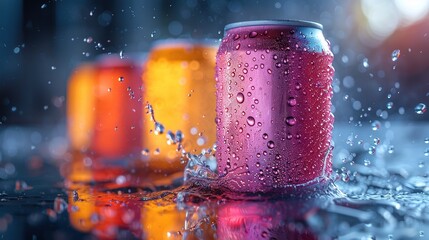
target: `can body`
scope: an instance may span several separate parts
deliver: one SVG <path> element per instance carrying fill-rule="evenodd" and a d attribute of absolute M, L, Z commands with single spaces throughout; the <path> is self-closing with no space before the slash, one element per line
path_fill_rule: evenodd
<path fill-rule="evenodd" d="M 210 147 L 215 143 L 216 136 L 215 131 L 215 60 L 217 45 L 185 40 L 166 40 L 158 42 L 149 54 L 143 73 L 144 93 L 144 102 L 152 105 L 156 121 L 163 124 L 166 132 L 158 135 L 154 134 L 154 123 L 148 115 L 144 122 L 143 137 L 144 141 L 143 146 L 149 153 L 143 159 L 149 168 L 159 171 L 168 172 L 183 171 L 184 166 L 180 162 L 180 154 L 177 150 L 178 145 L 167 141 L 167 130 L 177 135 L 177 131 L 181 131 L 184 137 L 182 143 L 185 150 L 192 153 L 200 153 L 202 149 Z"/>
<path fill-rule="evenodd" d="M 134 153 L 140 153 L 141 149 L 142 117 L 143 117 L 142 106 L 143 106 L 142 99 L 141 66 L 131 59 L 123 59 L 113 56 L 103 56 L 95 62 L 90 64 L 85 64 L 78 67 L 72 76 L 68 86 L 68 105 L 67 112 L 69 137 L 71 149 L 90 153 L 102 158 L 111 159 L 126 157 Z"/>
<path fill-rule="evenodd" d="M 218 171 L 226 188 L 240 192 L 275 192 L 298 186 L 310 184 L 328 176 L 331 171 L 330 141 L 334 118 L 330 110 L 332 93 L 331 84 L 334 72 L 332 65 L 333 56 L 329 48 L 329 44 L 324 38 L 320 25 L 314 23 L 297 21 L 256 21 L 227 25 L 225 35 L 217 55 L 217 103 L 216 107 L 217 117 L 217 149 Z"/>
<path fill-rule="evenodd" d="M 113 158 L 127 156 L 134 153 L 136 154 L 140 152 L 142 138 L 141 134 L 143 113 L 142 110 L 142 84 L 140 79 L 141 73 L 141 66 L 131 60 L 121 59 L 115 56 L 106 56 L 98 61 L 97 68 L 97 75 L 95 79 L 95 121 L 93 139 L 91 146 L 91 150 L 98 155 Z"/>

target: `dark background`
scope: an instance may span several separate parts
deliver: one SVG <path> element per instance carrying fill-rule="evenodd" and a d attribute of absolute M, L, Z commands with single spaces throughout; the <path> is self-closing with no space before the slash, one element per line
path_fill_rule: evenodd
<path fill-rule="evenodd" d="M 336 78 L 334 84 L 333 110 L 337 121 L 366 122 L 379 118 L 383 120 L 422 120 L 429 119 L 429 114 L 416 115 L 414 108 L 419 102 L 426 103 L 429 90 L 429 60 L 427 56 L 429 49 L 429 19 L 427 15 L 428 4 L 417 1 L 396 0 L 392 1 L 371 1 L 333 0 L 321 1 L 313 0 L 297 1 L 281 0 L 277 1 L 217 0 L 142 1 L 98 0 L 91 1 L 75 0 L 54 1 L 22 0 L 0 0 L 0 121 L 1 125 L 50 125 L 65 122 L 66 83 L 73 68 L 83 61 L 92 61 L 98 54 L 107 53 L 147 52 L 156 39 L 185 37 L 221 39 L 225 24 L 236 21 L 266 19 L 299 19 L 316 21 L 323 24 L 326 38 L 330 40 L 335 57 Z M 395 48 L 401 51 L 400 59 L 393 63 L 390 55 Z M 389 101 L 393 103 L 392 109 L 387 107 Z M 368 67 L 363 63 L 368 59 Z"/>

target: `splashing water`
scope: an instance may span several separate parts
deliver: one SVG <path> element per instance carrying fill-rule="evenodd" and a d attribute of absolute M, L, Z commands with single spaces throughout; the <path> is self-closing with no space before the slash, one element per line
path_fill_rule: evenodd
<path fill-rule="evenodd" d="M 148 102 L 146 106 L 148 112 L 146 112 L 150 114 L 150 118 L 154 123 L 154 131 L 155 135 L 159 135 L 164 133 L 165 128 L 163 124 L 162 124 L 157 121 L 156 121 L 153 108 Z"/>
<path fill-rule="evenodd" d="M 192 178 L 196 177 L 201 178 L 215 178 L 216 174 L 216 160 L 214 155 L 216 148 L 216 144 L 212 147 L 207 149 L 203 149 L 201 153 L 197 155 L 185 150 L 182 144 L 185 136 L 181 130 L 177 130 L 175 134 L 169 129 L 166 134 L 166 138 L 167 144 L 172 145 L 178 145 L 177 150 L 180 154 L 182 159 L 181 162 L 186 164 L 184 171 L 184 178 L 185 182 Z M 164 125 L 156 120 L 154 110 L 151 104 L 147 102 L 146 106 L 147 112 L 150 116 L 150 120 L 154 122 L 155 126 L 154 134 L 158 135 L 164 133 Z"/>

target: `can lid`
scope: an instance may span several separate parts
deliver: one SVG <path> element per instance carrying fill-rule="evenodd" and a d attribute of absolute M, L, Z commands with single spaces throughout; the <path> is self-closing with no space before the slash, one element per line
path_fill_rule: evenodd
<path fill-rule="evenodd" d="M 310 21 L 298 20 L 257 20 L 255 21 L 247 21 L 231 23 L 226 25 L 224 29 L 226 31 L 235 28 L 251 26 L 261 26 L 272 25 L 289 26 L 302 27 L 306 27 L 317 28 L 323 30 L 323 26 L 322 24 Z"/>

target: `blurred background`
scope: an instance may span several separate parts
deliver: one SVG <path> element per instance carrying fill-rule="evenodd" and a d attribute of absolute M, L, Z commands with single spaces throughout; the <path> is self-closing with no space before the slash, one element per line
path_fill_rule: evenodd
<path fill-rule="evenodd" d="M 65 121 L 66 83 L 73 69 L 81 62 L 93 60 L 98 54 L 107 53 L 118 54 L 122 51 L 124 55 L 131 52 L 147 52 L 155 40 L 167 38 L 222 38 L 224 24 L 238 21 L 264 19 L 300 19 L 321 22 L 324 26 L 325 37 L 330 40 L 335 59 L 336 77 L 334 83 L 335 92 L 333 110 L 338 121 L 364 122 L 375 118 L 421 120 L 428 119 L 429 115 L 414 114 L 414 107 L 420 103 L 424 103 L 429 95 L 427 50 L 429 52 L 429 0 L 388 0 L 372 1 L 368 0 L 350 1 L 330 0 L 324 1 L 310 0 L 296 1 L 284 0 L 280 1 L 210 0 L 203 1 L 191 0 L 169 1 L 127 1 L 111 0 L 78 1 L 0 0 L 0 125 L 36 125 L 57 124 Z M 398 57 L 392 59 L 392 53 L 395 49 Z"/>

